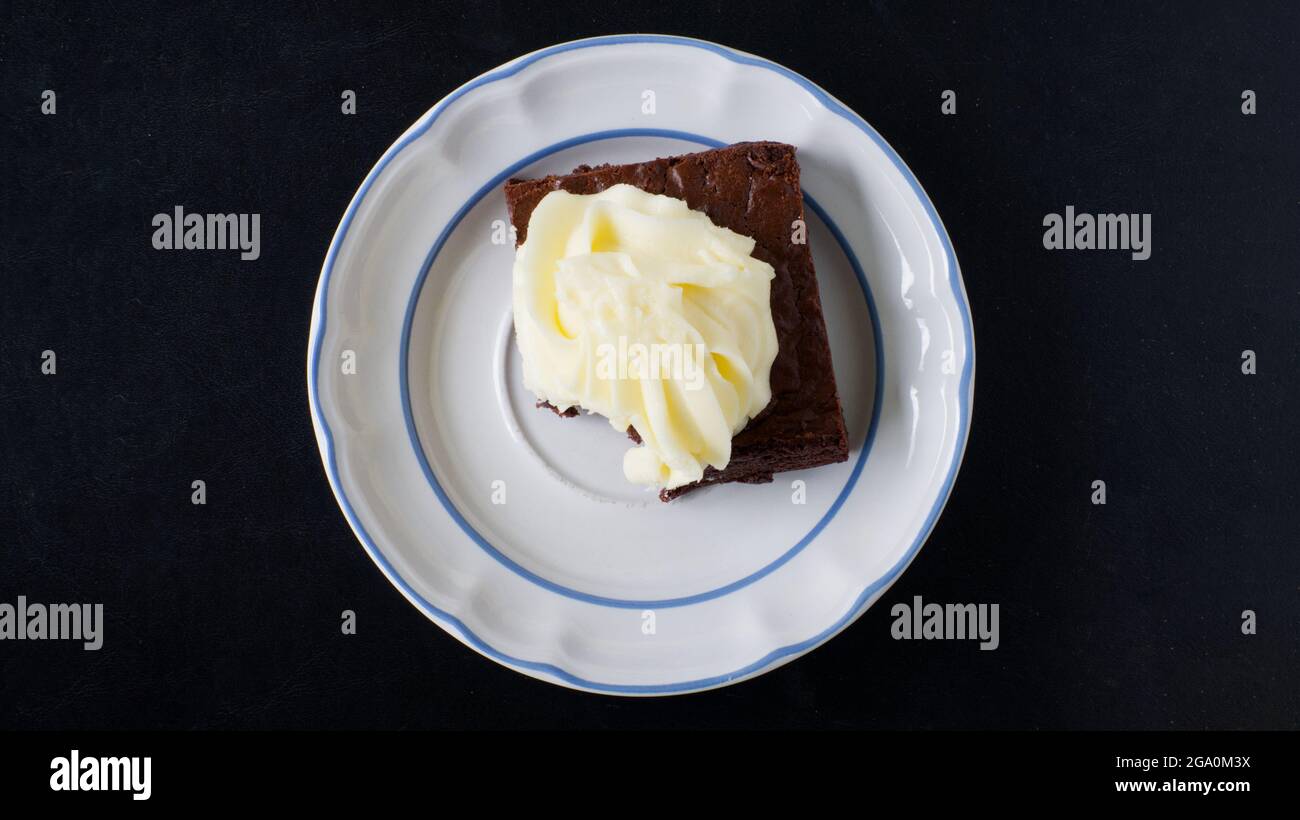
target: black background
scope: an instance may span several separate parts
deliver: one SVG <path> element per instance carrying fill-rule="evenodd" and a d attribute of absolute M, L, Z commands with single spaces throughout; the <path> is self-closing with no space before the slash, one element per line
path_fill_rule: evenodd
<path fill-rule="evenodd" d="M 0 728 L 614 727 L 1297 728 L 1300 606 L 1296 324 L 1300 314 L 1300 157 L 1297 148 L 1300 13 L 1284 4 L 935 5 L 906 3 L 754 4 L 444 4 L 149 7 L 116 4 L 5 5 L 0 33 L 0 272 L 0 601 L 103 602 L 107 621 L 104 649 L 85 653 L 75 642 L 0 642 Z M 814 80 L 869 120 L 908 162 L 942 214 L 960 259 L 973 311 L 978 361 L 973 432 L 951 502 L 917 561 L 857 624 L 809 656 L 753 681 L 707 694 L 637 701 L 577 693 L 532 680 L 483 659 L 430 623 L 386 582 L 353 538 L 326 483 L 308 415 L 304 365 L 311 306 L 321 262 L 342 212 L 367 171 L 399 133 L 454 87 L 524 52 L 576 37 L 632 31 L 692 34 L 770 58 Z M 262 213 L 262 258 L 242 263 L 233 252 L 153 251 L 151 217 L 178 204 L 189 210 Z M 893 642 L 888 608 L 917 594 L 930 601 L 999 603 L 1002 646 L 986 653 L 969 642 Z M 1045 252 L 1041 219 L 1072 204 L 1081 210 L 1152 213 L 1153 257 L 1138 263 L 1122 252 Z M 940 116 L 940 92 L 958 92 L 958 116 Z M 358 612 L 359 635 L 340 635 L 342 609 Z M 341 90 L 357 90 L 358 115 L 340 114 Z M 40 375 L 40 352 L 57 351 L 58 375 Z M 1258 93 L 1258 115 L 1240 113 L 1242 89 Z M 190 504 L 192 480 L 207 481 L 207 506 Z M 58 115 L 39 113 L 45 88 L 58 92 Z M 1108 504 L 1090 504 L 1092 480 L 1108 482 Z M 1259 374 L 1241 374 L 1242 350 L 1258 352 Z M 1258 635 L 1241 634 L 1242 610 L 1258 612 Z"/>

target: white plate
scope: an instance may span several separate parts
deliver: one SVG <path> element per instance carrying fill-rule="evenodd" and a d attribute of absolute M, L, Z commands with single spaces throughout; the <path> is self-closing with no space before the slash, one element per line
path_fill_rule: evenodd
<path fill-rule="evenodd" d="M 857 618 L 908 565 L 936 521 L 953 484 L 969 429 L 974 356 L 971 321 L 955 256 L 935 209 L 901 159 L 866 122 L 811 82 L 776 64 L 707 42 L 655 35 L 626 35 L 562 44 L 526 55 L 459 88 L 415 123 L 382 157 L 349 204 L 323 266 L 312 323 L 308 370 L 313 419 L 330 483 L 353 530 L 387 578 L 430 618 L 479 652 L 526 674 L 572 687 L 617 694 L 667 694 L 713 688 L 762 673 L 822 643 Z M 564 421 L 537 409 L 521 384 L 510 324 L 512 242 L 499 231 L 507 217 L 500 185 L 509 177 L 564 172 L 581 163 L 630 162 L 756 138 L 796 144 L 810 216 L 810 234 L 851 446 L 848 463 L 781 475 L 769 485 L 723 485 L 665 505 L 621 477 L 621 454 L 629 443 L 597 416 Z"/>

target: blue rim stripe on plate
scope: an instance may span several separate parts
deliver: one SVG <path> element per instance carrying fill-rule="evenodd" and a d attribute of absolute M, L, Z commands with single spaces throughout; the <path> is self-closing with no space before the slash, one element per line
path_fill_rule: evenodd
<path fill-rule="evenodd" d="M 308 367 L 309 395 L 314 419 L 325 440 L 327 476 L 348 522 L 374 562 L 403 594 L 433 619 L 453 629 L 468 644 L 485 655 L 507 665 L 559 680 L 577 687 L 617 694 L 667 694 L 711 688 L 760 672 L 780 660 L 796 656 L 820 644 L 854 621 L 874 595 L 892 583 L 912 560 L 932 530 L 952 490 L 969 435 L 971 413 L 974 348 L 970 314 L 951 242 L 935 209 L 914 175 L 888 143 L 863 119 L 806 78 L 782 66 L 705 41 L 666 35 L 616 35 L 566 43 L 537 51 L 462 86 L 440 102 L 415 129 L 388 150 L 370 171 L 348 208 L 328 252 L 317 294 L 316 314 L 319 322 L 310 344 Z M 359 205 L 391 159 L 424 134 L 448 105 L 474 89 L 511 76 L 545 57 L 573 50 L 631 43 L 654 43 L 696 48 L 714 53 L 733 62 L 770 70 L 798 84 L 825 108 L 851 123 L 871 139 L 891 160 L 918 197 L 944 247 L 949 277 L 962 322 L 966 354 L 960 381 L 957 447 L 942 489 L 913 544 L 892 568 L 862 591 L 845 615 L 824 630 L 806 640 L 775 649 L 756 661 L 729 674 L 665 684 L 613 684 L 583 679 L 555 665 L 513 657 L 487 644 L 455 616 L 441 610 L 420 596 L 392 567 L 361 524 L 339 480 L 333 436 L 320 408 L 318 385 L 320 353 L 327 321 L 325 307 L 333 264 Z"/>
<path fill-rule="evenodd" d="M 654 137 L 687 141 L 716 148 L 727 143 L 684 131 L 640 128 L 610 130 L 572 137 L 537 151 L 514 163 L 491 179 L 458 209 L 440 233 L 426 257 L 408 299 L 399 348 L 399 382 L 406 428 L 414 451 L 425 477 L 444 509 L 466 535 L 488 554 L 514 573 L 551 592 L 595 605 L 631 609 L 662 609 L 693 605 L 725 596 L 758 581 L 791 560 L 816 538 L 835 516 L 851 493 L 864 467 L 876 433 L 882 405 L 885 368 L 883 345 L 876 308 L 863 270 L 841 231 L 824 210 L 805 192 L 804 200 L 829 229 L 851 265 L 864 296 L 871 320 L 875 351 L 875 388 L 872 413 L 865 442 L 844 486 L 828 509 L 807 534 L 767 565 L 737 580 L 707 591 L 670 599 L 629 600 L 596 595 L 566 587 L 528 570 L 495 547 L 467 520 L 445 492 L 429 462 L 414 421 L 409 388 L 409 349 L 415 314 L 425 281 L 441 249 L 463 219 L 481 200 L 521 169 L 557 152 L 576 146 L 603 140 L 634 137 Z"/>

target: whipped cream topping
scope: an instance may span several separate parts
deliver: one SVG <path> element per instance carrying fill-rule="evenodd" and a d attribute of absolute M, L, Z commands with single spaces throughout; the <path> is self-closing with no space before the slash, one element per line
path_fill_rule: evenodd
<path fill-rule="evenodd" d="M 730 462 L 732 437 L 771 401 L 770 370 L 778 349 L 770 305 L 772 266 L 753 257 L 754 240 L 713 224 L 706 214 L 691 210 L 684 201 L 620 184 L 592 196 L 553 190 L 532 211 L 524 244 L 518 248 L 513 271 L 514 320 L 525 384 L 536 396 L 563 411 L 575 406 L 603 415 L 619 432 L 633 427 L 644 443 L 624 454 L 624 474 L 630 481 L 671 489 L 700 480 L 709 464 L 720 470 Z"/>

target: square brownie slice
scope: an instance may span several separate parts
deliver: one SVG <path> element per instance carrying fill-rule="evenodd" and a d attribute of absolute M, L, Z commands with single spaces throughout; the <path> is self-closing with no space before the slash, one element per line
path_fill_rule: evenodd
<path fill-rule="evenodd" d="M 702 152 L 625 165 L 580 166 L 571 173 L 530 180 L 510 179 L 504 190 L 518 245 L 525 241 L 531 213 L 545 195 L 558 189 L 577 194 L 594 194 L 623 182 L 650 193 L 683 199 L 691 209 L 705 212 L 714 223 L 755 240 L 753 256 L 772 265 L 776 273 L 771 285 L 771 307 L 779 349 L 771 370 L 772 401 L 733 438 L 731 460 L 723 471 L 708 466 L 701 481 L 659 493 L 662 500 L 670 500 L 700 486 L 728 482 L 767 483 L 776 472 L 813 467 L 848 460 L 847 437 L 809 244 L 793 242 L 795 220 L 804 220 L 800 173 L 793 146 L 772 142 L 746 142 Z M 639 442 L 634 429 L 628 435 Z"/>

